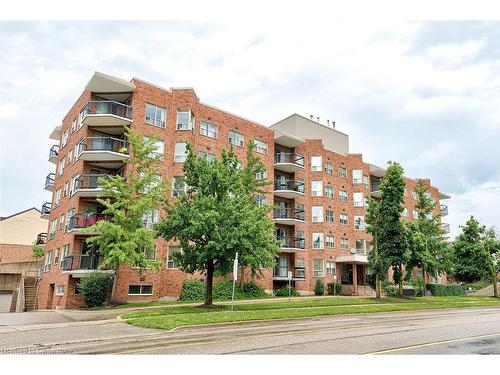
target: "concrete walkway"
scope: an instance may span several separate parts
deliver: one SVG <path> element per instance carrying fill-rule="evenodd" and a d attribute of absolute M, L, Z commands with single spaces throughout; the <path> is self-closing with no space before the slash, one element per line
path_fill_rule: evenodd
<path fill-rule="evenodd" d="M 474 296 L 493 296 L 494 294 L 493 289 L 493 285 L 492 285 L 487 286 L 487 287 L 477 291 L 469 294 L 469 295 Z M 500 292 L 500 281 L 498 284 L 497 282 L 498 289 Z"/>

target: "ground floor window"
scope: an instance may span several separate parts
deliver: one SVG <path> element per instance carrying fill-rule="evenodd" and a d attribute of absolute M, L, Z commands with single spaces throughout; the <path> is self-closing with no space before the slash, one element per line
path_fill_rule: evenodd
<path fill-rule="evenodd" d="M 64 286 L 62 285 L 56 285 L 55 291 L 55 295 L 58 296 L 63 296 L 64 294 Z"/>
<path fill-rule="evenodd" d="M 151 285 L 129 285 L 128 294 L 129 295 L 152 295 L 153 290 L 153 286 Z"/>
<path fill-rule="evenodd" d="M 335 263 L 331 261 L 327 261 L 326 264 L 327 274 L 332 274 L 332 275 L 336 273 L 336 270 Z"/>

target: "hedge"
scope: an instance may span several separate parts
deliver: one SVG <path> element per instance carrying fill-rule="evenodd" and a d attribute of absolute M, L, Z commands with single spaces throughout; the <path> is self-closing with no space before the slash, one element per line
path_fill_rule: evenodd
<path fill-rule="evenodd" d="M 461 296 L 465 294 L 463 286 L 458 284 L 426 284 L 426 288 L 430 291 L 433 296 Z"/>
<path fill-rule="evenodd" d="M 87 307 L 95 307 L 102 306 L 106 300 L 109 288 L 111 284 L 111 279 L 109 275 L 105 273 L 97 272 L 90 272 L 84 276 L 81 280 L 79 284 L 79 290 L 82 295 L 84 302 Z"/>
<path fill-rule="evenodd" d="M 342 286 L 341 284 L 335 283 L 328 283 L 327 286 L 327 294 L 330 295 L 339 295 L 341 294 Z M 334 287 L 335 289 L 335 294 L 334 291 Z"/>
<path fill-rule="evenodd" d="M 283 287 L 279 289 L 275 292 L 275 296 L 281 296 L 279 297 L 289 296 L 289 287 L 287 286 L 283 286 Z M 296 290 L 295 288 L 291 287 L 290 295 L 293 296 L 299 296 L 299 294 Z"/>
<path fill-rule="evenodd" d="M 179 299 L 185 301 L 197 301 L 204 300 L 205 296 L 205 282 L 202 280 L 185 280 L 183 284 Z M 243 284 L 243 291 L 239 285 L 235 285 L 235 299 L 252 298 L 260 298 L 266 296 L 265 290 L 254 282 L 251 282 Z M 222 300 L 230 300 L 232 296 L 233 281 L 229 280 L 221 280 L 213 283 L 213 299 Z"/>
<path fill-rule="evenodd" d="M 323 280 L 319 279 L 316 279 L 316 282 L 314 290 L 314 294 L 317 296 L 325 295 L 324 294 L 324 285 Z"/>

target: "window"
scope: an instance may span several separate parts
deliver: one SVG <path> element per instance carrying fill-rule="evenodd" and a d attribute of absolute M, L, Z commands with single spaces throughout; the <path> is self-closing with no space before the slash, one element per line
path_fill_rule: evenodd
<path fill-rule="evenodd" d="M 154 247 L 147 247 L 144 249 L 145 259 L 151 261 L 155 261 L 156 259 L 156 246 L 152 246 Z"/>
<path fill-rule="evenodd" d="M 68 166 L 72 161 L 73 155 L 73 150 L 71 150 L 68 153 L 67 158 L 67 162 Z"/>
<path fill-rule="evenodd" d="M 303 231 L 296 231 L 295 234 L 296 232 L 296 237 L 299 239 L 305 240 L 305 232 Z"/>
<path fill-rule="evenodd" d="M 54 264 L 57 264 L 59 262 L 60 248 L 57 248 L 55 254 L 54 260 Z"/>
<path fill-rule="evenodd" d="M 192 111 L 178 111 L 177 114 L 177 118 L 176 129 L 179 130 L 187 130 L 194 131 L 195 125 L 195 119 L 191 112 Z"/>
<path fill-rule="evenodd" d="M 330 163 L 325 163 L 324 166 L 324 172 L 328 174 L 333 174 L 333 165 Z"/>
<path fill-rule="evenodd" d="M 65 158 L 63 158 L 59 161 L 58 168 L 58 176 L 62 176 L 64 170 L 65 164 Z"/>
<path fill-rule="evenodd" d="M 363 207 L 364 205 L 364 197 L 362 192 L 354 192 L 353 195 L 353 201 L 354 207 Z"/>
<path fill-rule="evenodd" d="M 259 180 L 263 180 L 267 179 L 267 170 L 262 170 L 264 171 L 257 172 L 256 175 L 256 179 Z"/>
<path fill-rule="evenodd" d="M 148 183 L 145 182 L 144 185 L 144 192 L 146 193 L 150 191 L 150 189 L 151 189 L 160 185 L 161 184 L 162 176 L 159 174 L 154 174 L 152 177 L 154 178 Z M 144 174 L 144 172 L 141 172 L 140 175 L 141 180 L 145 177 Z"/>
<path fill-rule="evenodd" d="M 151 285 L 129 285 L 128 291 L 128 295 L 152 295 L 153 293 L 153 286 Z"/>
<path fill-rule="evenodd" d="M 349 245 L 348 238 L 342 237 L 340 240 L 340 245 L 341 249 L 345 250 L 349 250 Z"/>
<path fill-rule="evenodd" d="M 165 128 L 165 125 L 166 111 L 164 108 L 147 103 L 146 104 L 145 124 L 146 123 L 155 126 L 163 128 Z"/>
<path fill-rule="evenodd" d="M 343 225 L 347 225 L 348 223 L 348 215 L 344 213 L 340 213 L 340 218 L 339 223 Z"/>
<path fill-rule="evenodd" d="M 363 184 L 366 189 L 370 188 L 369 187 L 369 177 L 365 175 L 363 175 Z"/>
<path fill-rule="evenodd" d="M 323 206 L 312 206 L 312 222 L 323 222 Z"/>
<path fill-rule="evenodd" d="M 218 127 L 215 125 L 204 122 L 201 122 L 200 127 L 200 134 L 211 138 L 217 138 L 218 132 Z"/>
<path fill-rule="evenodd" d="M 359 254 L 365 254 L 366 252 L 366 240 L 362 239 L 356 239 L 356 252 Z"/>
<path fill-rule="evenodd" d="M 53 295 L 58 296 L 63 296 L 64 294 L 64 286 L 62 285 L 56 285 L 55 290 L 55 294 Z"/>
<path fill-rule="evenodd" d="M 412 213 L 413 215 L 413 219 L 418 219 L 418 211 L 414 209 Z"/>
<path fill-rule="evenodd" d="M 347 169 L 345 167 L 341 166 L 339 168 L 338 174 L 340 178 L 342 178 L 346 179 L 347 177 Z"/>
<path fill-rule="evenodd" d="M 339 200 L 345 202 L 349 201 L 348 200 L 348 195 L 347 191 L 343 190 L 340 190 L 339 193 Z"/>
<path fill-rule="evenodd" d="M 365 228 L 364 216 L 354 216 L 354 229 L 357 230 L 364 230 Z"/>
<path fill-rule="evenodd" d="M 198 152 L 198 157 L 206 160 L 210 162 L 215 160 L 216 158 L 215 154 L 207 152 L 201 151 Z"/>
<path fill-rule="evenodd" d="M 243 147 L 244 145 L 244 136 L 241 134 L 234 131 L 229 131 L 228 137 L 229 139 L 229 143 L 233 145 L 235 145 L 239 147 Z"/>
<path fill-rule="evenodd" d="M 53 239 L 54 237 L 57 225 L 57 219 L 55 219 L 51 221 L 50 226 L 49 239 Z"/>
<path fill-rule="evenodd" d="M 174 258 L 175 254 L 177 254 L 181 252 L 181 247 L 179 246 L 169 246 L 168 253 L 167 268 L 172 269 L 178 268 L 178 265 Z"/>
<path fill-rule="evenodd" d="M 326 210 L 326 212 L 325 216 L 326 222 L 330 222 L 333 223 L 334 221 L 334 211 L 332 210 Z"/>
<path fill-rule="evenodd" d="M 183 162 L 186 160 L 187 156 L 187 154 L 186 143 L 176 143 L 175 145 L 174 158 L 174 162 Z"/>
<path fill-rule="evenodd" d="M 409 216 L 409 212 L 408 208 L 404 207 L 402 212 L 402 216 L 407 217 Z"/>
<path fill-rule="evenodd" d="M 325 196 L 329 198 L 334 198 L 334 190 L 332 186 L 325 186 Z"/>
<path fill-rule="evenodd" d="M 143 218 L 142 218 L 144 226 L 148 229 L 153 229 L 155 224 L 159 223 L 159 210 L 157 209 L 155 210 L 150 212 L 143 215 Z"/>
<path fill-rule="evenodd" d="M 314 259 L 313 262 L 313 276 L 316 277 L 323 277 L 324 275 L 323 263 L 323 259 Z"/>
<path fill-rule="evenodd" d="M 259 206 L 263 206 L 267 204 L 267 197 L 263 195 L 255 195 L 254 198 L 256 202 Z"/>
<path fill-rule="evenodd" d="M 326 265 L 327 274 L 333 275 L 336 274 L 336 267 L 335 262 L 329 261 L 328 262 L 327 260 Z"/>
<path fill-rule="evenodd" d="M 66 197 L 68 193 L 69 189 L 69 181 L 65 182 L 63 189 L 63 197 Z"/>
<path fill-rule="evenodd" d="M 69 195 L 72 196 L 74 192 L 78 189 L 80 174 L 76 174 L 78 175 L 73 176 L 70 185 L 70 190 Z"/>
<path fill-rule="evenodd" d="M 74 215 L 74 209 L 70 209 L 72 210 L 68 210 L 66 217 L 66 231 L 68 227 L 71 219 Z"/>
<path fill-rule="evenodd" d="M 70 133 L 71 135 L 75 130 L 76 132 L 77 126 L 77 119 L 75 118 L 72 123 Z"/>
<path fill-rule="evenodd" d="M 312 156 L 311 159 L 311 170 L 314 171 L 321 171 L 322 169 L 322 156 Z"/>
<path fill-rule="evenodd" d="M 326 238 L 326 247 L 329 248 L 334 248 L 334 236 L 332 235 L 327 235 Z"/>
<path fill-rule="evenodd" d="M 254 145 L 255 143 L 254 150 L 259 153 L 266 154 L 268 153 L 268 144 L 265 142 L 258 140 L 254 140 Z"/>
<path fill-rule="evenodd" d="M 417 191 L 412 191 L 412 197 L 414 200 L 418 200 L 418 196 L 416 192 Z"/>
<path fill-rule="evenodd" d="M 363 183 L 363 171 L 361 170 L 352 170 L 352 174 L 353 178 L 352 177 L 353 184 L 359 184 Z"/>
<path fill-rule="evenodd" d="M 82 126 L 83 128 L 83 120 L 85 117 L 87 112 L 86 109 L 84 109 L 79 113 L 78 122 L 78 128 L 79 130 Z"/>
<path fill-rule="evenodd" d="M 324 234 L 322 233 L 312 233 L 313 247 L 315 249 L 323 249 L 324 247 Z"/>
<path fill-rule="evenodd" d="M 69 129 L 67 129 L 67 130 L 63 132 L 61 143 L 61 148 L 63 148 L 67 143 L 69 136 Z"/>
<path fill-rule="evenodd" d="M 59 230 L 62 230 L 63 229 L 65 216 L 63 213 L 60 217 L 59 222 Z"/>
<path fill-rule="evenodd" d="M 323 181 L 319 180 L 314 180 L 312 181 L 311 182 L 311 192 L 312 196 L 316 196 L 318 197 L 323 195 Z"/>
<path fill-rule="evenodd" d="M 183 177 L 179 177 L 177 176 L 172 178 L 172 196 L 175 197 L 186 193 L 187 191 L 187 185 L 185 182 Z"/>
<path fill-rule="evenodd" d="M 63 244 L 62 251 L 59 266 L 59 268 L 62 268 L 63 266 L 65 256 L 66 258 L 69 254 L 69 244 L 65 244 L 64 246 Z"/>
<path fill-rule="evenodd" d="M 51 249 L 46 255 L 44 267 L 44 272 L 46 272 L 50 271 L 51 264 L 53 251 Z"/>
<path fill-rule="evenodd" d="M 162 140 L 156 140 L 153 145 L 154 145 L 153 150 L 148 156 L 151 158 L 155 158 L 160 160 L 164 160 L 164 150 L 165 142 Z M 147 141 L 152 138 L 145 136 L 144 137 L 144 141 Z"/>

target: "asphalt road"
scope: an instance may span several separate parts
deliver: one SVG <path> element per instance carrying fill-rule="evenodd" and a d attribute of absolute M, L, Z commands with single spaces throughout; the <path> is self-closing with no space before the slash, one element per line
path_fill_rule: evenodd
<path fill-rule="evenodd" d="M 320 317 L 290 320 L 230 324 L 201 327 L 183 328 L 168 332 L 158 330 L 137 328 L 114 320 L 45 325 L 45 327 L 0 333 L 0 353 L 38 353 L 97 354 L 101 353 L 126 354 L 380 354 L 500 354 L 500 308 L 480 308 L 414 312 L 400 312 L 328 317 Z"/>

